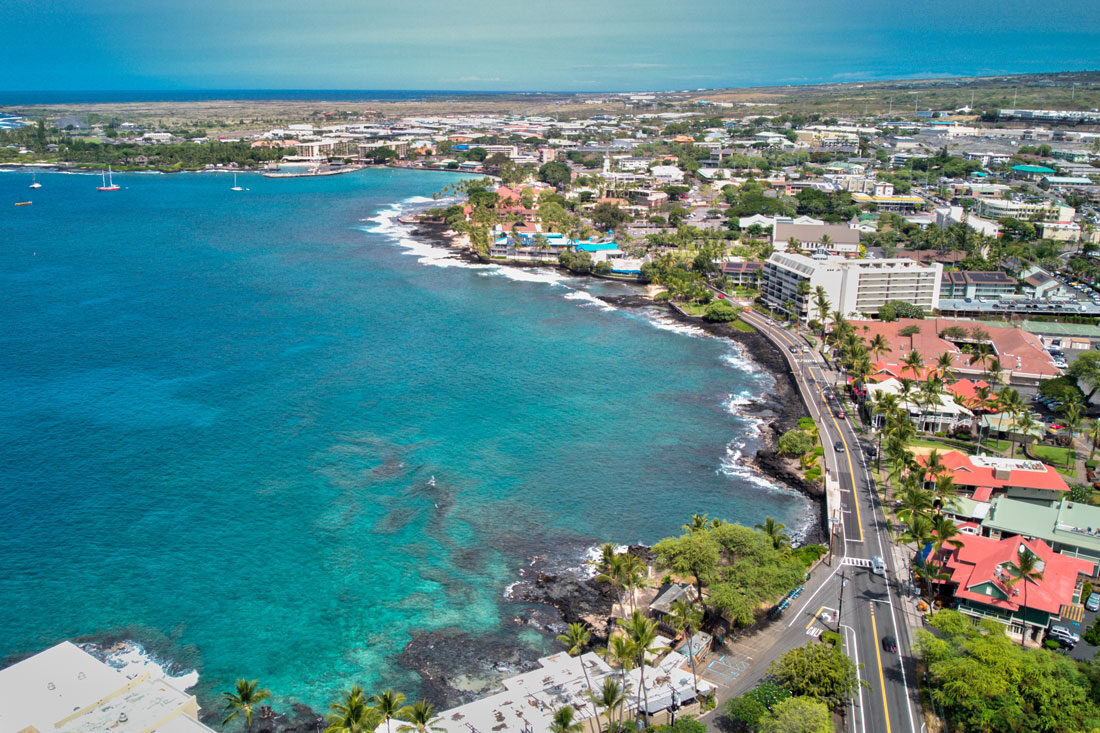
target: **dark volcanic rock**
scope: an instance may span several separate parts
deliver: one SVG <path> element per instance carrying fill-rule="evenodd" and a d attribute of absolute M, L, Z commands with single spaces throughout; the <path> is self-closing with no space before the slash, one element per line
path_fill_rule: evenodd
<path fill-rule="evenodd" d="M 551 605 L 557 609 L 566 624 L 583 621 L 592 625 L 598 635 L 606 634 L 606 620 L 610 616 L 616 593 L 610 584 L 590 579 L 544 573 L 540 571 L 530 578 L 515 585 L 511 592 L 510 600 Z"/>

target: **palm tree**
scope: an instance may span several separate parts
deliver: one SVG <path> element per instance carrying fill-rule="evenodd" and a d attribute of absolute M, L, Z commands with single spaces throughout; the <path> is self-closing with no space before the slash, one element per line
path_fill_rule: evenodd
<path fill-rule="evenodd" d="M 957 538 L 960 533 L 956 524 L 945 516 L 937 515 L 933 521 L 933 531 L 935 535 L 931 557 L 936 559 L 938 566 L 936 576 L 938 580 L 946 562 L 946 557 L 941 563 L 938 560 L 945 546 L 949 546 L 958 549 L 962 547 L 964 543 Z"/>
<path fill-rule="evenodd" d="M 790 537 L 783 532 L 785 526 L 769 516 L 765 520 L 763 524 L 757 523 L 754 528 L 761 531 L 772 541 L 773 548 L 777 550 L 790 544 Z"/>
<path fill-rule="evenodd" d="M 370 698 L 374 708 L 386 723 L 388 733 L 391 731 L 391 719 L 402 717 L 407 711 L 407 707 L 403 705 L 405 698 L 404 694 L 391 689 L 387 689 L 375 695 Z"/>
<path fill-rule="evenodd" d="M 575 622 L 570 624 L 565 634 L 558 635 L 557 640 L 565 645 L 570 656 L 577 656 L 580 664 L 585 681 L 587 693 L 591 696 L 592 688 L 582 654 L 585 647 L 591 642 L 591 630 L 587 624 L 580 622 Z M 592 721 L 593 733 L 598 733 L 596 727 L 596 720 L 598 716 L 598 712 L 593 704 L 593 716 Z"/>
<path fill-rule="evenodd" d="M 709 528 L 708 516 L 705 512 L 704 514 L 692 514 L 690 523 L 682 526 L 683 531 L 692 533 Z"/>
<path fill-rule="evenodd" d="M 1093 459 L 1097 448 L 1100 443 L 1100 420 L 1096 420 L 1091 423 L 1089 430 L 1089 437 L 1091 441 L 1089 460 Z"/>
<path fill-rule="evenodd" d="M 795 304 L 793 300 L 789 299 L 784 302 L 783 309 L 788 313 L 788 321 L 792 323 L 797 323 L 798 317 L 795 311 Z"/>
<path fill-rule="evenodd" d="M 818 285 L 815 292 L 815 305 L 818 310 L 818 314 L 821 324 L 821 338 L 824 340 L 829 311 L 831 304 L 828 298 L 824 286 Z"/>
<path fill-rule="evenodd" d="M 381 714 L 376 710 L 368 705 L 365 694 L 361 686 L 356 684 L 349 690 L 342 692 L 340 701 L 330 704 L 330 713 L 325 717 L 329 724 L 326 729 L 326 733 L 362 733 L 373 732 L 381 722 Z"/>
<path fill-rule="evenodd" d="M 1008 583 L 1009 587 L 1014 587 L 1018 582 L 1022 582 L 1023 586 L 1022 621 L 1021 644 L 1023 648 L 1026 637 L 1027 585 L 1029 581 L 1037 584 L 1043 580 L 1043 562 L 1039 556 L 1028 549 L 1025 545 L 1021 545 L 1017 552 L 1017 559 L 1015 563 L 1009 562 L 1005 568 L 1013 579 Z"/>
<path fill-rule="evenodd" d="M 939 355 L 936 361 L 936 369 L 940 374 L 942 379 L 947 380 L 953 380 L 953 366 L 954 360 L 952 354 L 945 351 Z"/>
<path fill-rule="evenodd" d="M 621 709 L 626 700 L 626 696 L 619 682 L 612 675 L 604 678 L 603 684 L 598 695 L 589 693 L 589 699 L 596 705 L 603 708 L 607 713 L 609 732 L 617 730 L 619 726 L 615 721 L 615 713 Z"/>
<path fill-rule="evenodd" d="M 903 369 L 907 367 L 912 370 L 914 380 L 920 378 L 920 373 L 924 366 L 923 358 L 919 352 L 915 350 L 911 350 L 902 360 Z"/>
<path fill-rule="evenodd" d="M 903 544 L 914 544 L 914 559 L 919 554 L 921 550 L 934 540 L 932 521 L 926 516 L 922 514 L 915 514 L 911 518 L 906 529 L 899 539 Z M 926 584 L 930 600 L 934 597 L 933 591 L 927 573 L 925 573 Z"/>
<path fill-rule="evenodd" d="M 1032 433 L 1039 425 L 1030 412 L 1023 411 L 1016 422 L 1015 426 L 1019 432 L 1022 447 L 1026 446 L 1030 441 L 1033 436 Z"/>
<path fill-rule="evenodd" d="M 633 642 L 626 636 L 621 633 L 611 637 L 609 643 L 609 652 L 619 666 L 621 672 L 620 676 L 624 691 L 626 688 L 626 673 L 634 668 L 634 662 L 636 654 Z"/>
<path fill-rule="evenodd" d="M 952 475 L 948 473 L 937 475 L 932 493 L 941 510 L 948 507 L 952 508 L 957 506 L 958 502 L 956 494 L 956 485 Z"/>
<path fill-rule="evenodd" d="M 419 700 L 407 707 L 403 718 L 409 725 L 398 726 L 398 733 L 429 733 L 444 730 L 434 725 L 440 720 L 435 714 L 435 707 L 426 700 Z"/>
<path fill-rule="evenodd" d="M 997 401 L 999 409 L 1010 418 L 1010 424 L 1015 427 L 1016 418 L 1024 409 L 1024 403 L 1018 391 L 1010 388 L 1004 388 L 998 396 Z M 1010 433 L 1010 439 L 1012 443 L 1010 455 L 1014 457 L 1016 442 L 1016 430 L 1012 429 Z"/>
<path fill-rule="evenodd" d="M 688 642 L 688 649 L 693 677 L 693 684 L 696 696 L 698 696 L 697 678 L 695 662 L 697 651 L 692 644 L 695 632 L 699 630 L 703 620 L 703 613 L 687 601 L 682 598 L 673 603 L 671 620 L 673 627 L 685 635 L 685 638 Z"/>
<path fill-rule="evenodd" d="M 910 524 L 915 517 L 924 515 L 934 507 L 934 497 L 928 490 L 912 485 L 901 492 L 898 499 L 899 503 L 897 513 L 899 520 Z"/>
<path fill-rule="evenodd" d="M 550 729 L 553 733 L 575 733 L 583 729 L 583 725 L 575 720 L 576 710 L 570 705 L 566 705 L 554 711 L 551 722 Z"/>
<path fill-rule="evenodd" d="M 882 334 L 876 334 L 871 341 L 869 345 L 869 349 L 875 356 L 877 360 L 881 360 L 883 355 L 891 351 L 890 345 Z"/>
<path fill-rule="evenodd" d="M 223 692 L 222 697 L 225 709 L 229 714 L 222 720 L 222 726 L 242 714 L 246 721 L 246 728 L 250 730 L 254 710 L 257 705 L 271 696 L 270 690 L 258 687 L 258 680 L 249 681 L 244 679 L 237 679 L 235 686 L 235 692 Z"/>
<path fill-rule="evenodd" d="M 595 577 L 595 581 L 605 582 L 611 585 L 618 591 L 619 602 L 622 606 L 622 593 L 628 588 L 627 584 L 626 575 L 627 575 L 625 554 L 613 554 L 611 557 L 610 566 L 603 572 Z"/>
<path fill-rule="evenodd" d="M 639 681 L 642 689 L 646 720 L 648 720 L 648 693 L 645 681 L 646 658 L 651 646 L 657 638 L 657 632 L 655 622 L 647 618 L 640 612 L 635 610 L 628 619 L 619 619 L 618 622 L 632 643 L 635 656 L 635 663 L 639 669 Z"/>
<path fill-rule="evenodd" d="M 631 610 L 635 610 L 636 599 L 635 592 L 639 585 L 645 586 L 648 575 L 648 569 L 644 561 L 636 555 L 627 553 L 623 556 L 624 560 L 622 572 L 625 585 L 630 591 Z"/>

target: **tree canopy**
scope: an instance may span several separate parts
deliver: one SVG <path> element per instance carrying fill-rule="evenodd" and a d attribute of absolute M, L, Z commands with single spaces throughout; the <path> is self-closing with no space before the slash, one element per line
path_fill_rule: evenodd
<path fill-rule="evenodd" d="M 905 301 L 897 300 L 893 300 L 887 302 L 880 307 L 878 313 L 879 319 L 883 321 L 894 321 L 902 318 L 925 319 L 925 312 L 921 307 Z"/>
<path fill-rule="evenodd" d="M 810 697 L 834 707 L 842 705 L 857 689 L 859 683 L 855 664 L 835 645 L 812 643 L 786 652 L 769 666 L 768 673 L 795 695 Z"/>
<path fill-rule="evenodd" d="M 812 698 L 799 696 L 788 698 L 775 705 L 772 710 L 761 717 L 758 729 L 761 733 L 830 733 L 834 730 L 831 712 L 827 705 Z"/>

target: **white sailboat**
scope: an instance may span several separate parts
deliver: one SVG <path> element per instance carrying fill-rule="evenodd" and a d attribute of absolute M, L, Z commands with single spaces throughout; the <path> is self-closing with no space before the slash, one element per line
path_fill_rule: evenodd
<path fill-rule="evenodd" d="M 233 187 L 230 189 L 233 191 L 243 191 L 244 189 L 237 184 L 237 175 L 234 171 L 233 177 L 234 175 Z"/>
<path fill-rule="evenodd" d="M 36 173 L 32 171 L 32 184 L 29 185 L 29 188 L 33 189 L 37 189 L 42 187 L 42 185 L 36 181 Z"/>
<path fill-rule="evenodd" d="M 121 187 L 113 183 L 113 178 L 110 165 L 109 164 L 108 172 L 103 175 L 103 185 L 96 189 L 100 191 L 119 191 Z"/>

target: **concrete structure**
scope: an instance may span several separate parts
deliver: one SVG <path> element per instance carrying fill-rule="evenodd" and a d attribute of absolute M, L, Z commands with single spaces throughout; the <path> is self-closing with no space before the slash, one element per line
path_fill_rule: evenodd
<path fill-rule="evenodd" d="M 7 733 L 96 733 L 104 731 L 115 733 L 214 733 L 211 729 L 198 721 L 198 707 L 195 697 L 177 689 L 164 680 L 152 680 L 147 672 L 131 679 L 69 642 L 62 643 L 0 671 L 0 731 Z"/>
<path fill-rule="evenodd" d="M 853 255 L 858 253 L 860 244 L 859 231 L 842 224 L 804 224 L 785 221 L 777 218 L 774 224 L 772 236 L 772 247 L 777 250 L 785 250 L 791 240 L 797 241 L 800 251 L 818 252 Z"/>
<path fill-rule="evenodd" d="M 1001 271 L 949 271 L 942 274 L 940 298 L 979 298 L 983 297 L 1000 299 L 1001 297 L 1015 294 L 1016 280 Z"/>
<path fill-rule="evenodd" d="M 833 309 L 845 315 L 856 314 L 876 315 L 881 306 L 890 300 L 904 300 L 930 311 L 938 303 L 942 271 L 942 264 L 921 265 L 909 259 L 859 259 L 847 260 L 840 257 L 820 260 L 800 255 L 775 252 L 765 264 L 762 279 L 762 292 L 764 300 L 770 307 L 785 313 L 787 300 L 795 303 L 795 312 L 800 318 L 807 319 L 816 287 L 823 287 Z M 809 283 L 811 296 L 799 292 L 801 283 Z"/>
<path fill-rule="evenodd" d="M 922 208 L 926 201 L 919 196 L 894 194 L 890 195 L 884 195 L 860 193 L 851 193 L 852 199 L 857 203 L 865 205 L 874 205 L 879 211 L 901 213 L 907 213 Z"/>
<path fill-rule="evenodd" d="M 1023 220 L 1029 220 L 1035 218 L 1045 221 L 1073 221 L 1076 212 L 1073 207 L 1066 206 L 1050 201 L 1029 202 L 994 198 L 977 200 L 977 210 L 981 215 L 993 218 L 1013 218 Z"/>

